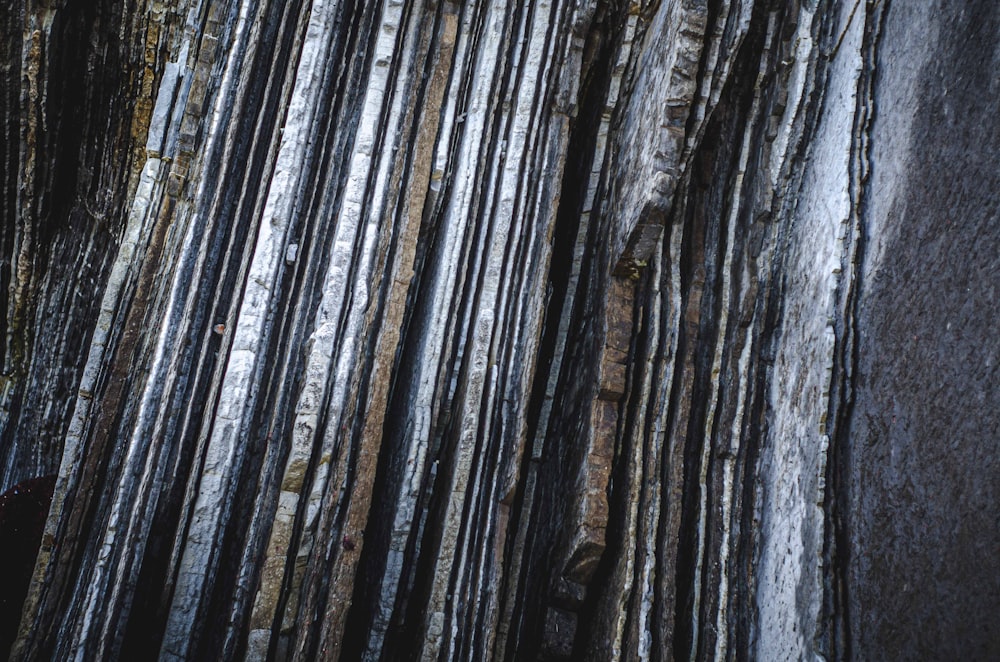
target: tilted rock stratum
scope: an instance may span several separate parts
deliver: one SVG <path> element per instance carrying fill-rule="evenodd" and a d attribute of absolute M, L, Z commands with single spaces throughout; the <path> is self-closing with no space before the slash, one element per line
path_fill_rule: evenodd
<path fill-rule="evenodd" d="M 991 2 L 691 0 L 377 0 L 13 0 L 1 15 L 3 140 L 0 252 L 0 542 L 23 576 L 4 598 L 1 644 L 14 660 L 390 660 L 987 659 L 1000 657 L 1000 499 L 997 289 L 1000 282 L 1000 123 L 997 118 L 1000 7 Z"/>

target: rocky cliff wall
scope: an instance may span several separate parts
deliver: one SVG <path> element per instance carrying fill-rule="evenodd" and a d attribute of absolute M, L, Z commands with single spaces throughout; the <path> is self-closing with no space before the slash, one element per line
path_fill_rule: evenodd
<path fill-rule="evenodd" d="M 988 616 L 1000 606 L 997 503 L 991 308 L 996 257 L 997 124 L 991 116 L 998 11 L 990 4 L 720 0 L 482 2 L 306 0 L 177 0 L 135 3 L 29 0 L 4 13 L 3 378 L 0 400 L 1 487 L 56 474 L 54 493 L 20 622 L 7 625 L 14 659 L 853 659 L 999 655 L 1000 634 Z"/>

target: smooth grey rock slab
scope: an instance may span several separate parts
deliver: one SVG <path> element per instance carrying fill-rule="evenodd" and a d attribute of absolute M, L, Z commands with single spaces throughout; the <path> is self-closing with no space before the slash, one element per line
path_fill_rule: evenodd
<path fill-rule="evenodd" d="M 1000 90 L 1000 6 L 992 2 L 893 2 L 887 15 L 879 51 L 875 96 L 878 111 L 872 128 L 872 173 L 864 236 L 863 273 L 856 322 L 858 334 L 856 396 L 847 443 L 849 610 L 851 656 L 858 659 L 999 659 L 1000 651 L 1000 463 L 1000 337 L 997 333 L 997 298 L 1000 293 L 1000 128 L 996 113 Z"/>

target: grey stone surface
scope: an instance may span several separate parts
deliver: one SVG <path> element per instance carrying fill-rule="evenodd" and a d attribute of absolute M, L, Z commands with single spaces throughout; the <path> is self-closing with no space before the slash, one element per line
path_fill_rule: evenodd
<path fill-rule="evenodd" d="M 998 10 L 983 2 L 688 0 L 379 0 L 22 1 L 0 15 L 0 191 L 0 490 L 35 476 L 58 474 L 26 601 L 2 631 L 17 634 L 12 659 L 408 660 L 992 659 L 999 656 L 995 614 L 1000 612 L 995 302 L 998 272 Z"/>
<path fill-rule="evenodd" d="M 862 282 L 856 322 L 858 333 L 856 391 L 847 444 L 850 627 L 853 653 L 858 659 L 995 659 L 1000 656 L 1000 627 L 995 616 L 1000 600 L 1000 412 L 997 369 L 1000 339 L 996 332 L 996 311 L 1000 274 L 1000 128 L 995 105 L 1000 95 L 1000 8 L 991 2 L 937 3 L 894 3 L 887 16 L 879 53 L 869 206 L 866 216 Z"/>

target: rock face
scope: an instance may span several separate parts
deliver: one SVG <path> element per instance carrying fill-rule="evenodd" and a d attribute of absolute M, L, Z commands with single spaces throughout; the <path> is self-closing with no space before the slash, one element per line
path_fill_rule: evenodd
<path fill-rule="evenodd" d="M 1 15 L 3 96 L 0 436 L 0 490 L 37 476 L 58 476 L 11 659 L 217 660 L 408 659 L 987 659 L 1000 657 L 1000 550 L 997 364 L 1000 348 L 991 320 L 1000 266 L 1000 126 L 995 116 L 1000 7 L 990 2 L 679 0 L 493 2 L 302 0 L 21 0 Z"/>

